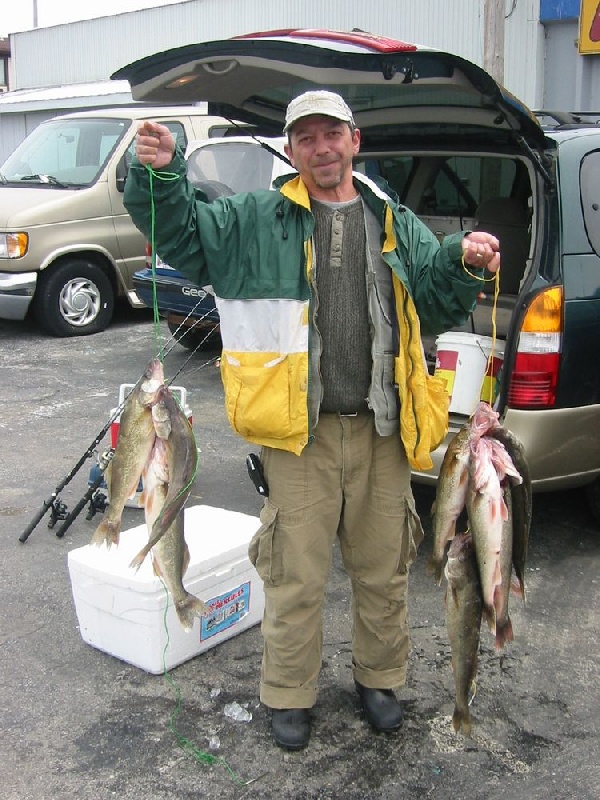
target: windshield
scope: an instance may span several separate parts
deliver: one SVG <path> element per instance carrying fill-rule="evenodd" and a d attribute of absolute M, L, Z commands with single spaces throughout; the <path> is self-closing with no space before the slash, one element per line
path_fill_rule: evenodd
<path fill-rule="evenodd" d="M 114 149 L 129 127 L 129 121 L 113 119 L 82 119 L 59 119 L 42 123 L 25 139 L 0 167 L 0 171 L 6 182 L 28 185 L 41 184 L 52 186 L 89 186 L 96 180 Z"/>

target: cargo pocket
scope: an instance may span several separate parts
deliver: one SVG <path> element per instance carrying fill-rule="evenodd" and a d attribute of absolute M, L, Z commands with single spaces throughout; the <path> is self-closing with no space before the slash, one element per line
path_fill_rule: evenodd
<path fill-rule="evenodd" d="M 272 504 L 267 497 L 260 513 L 261 525 L 249 544 L 248 554 L 251 562 L 265 585 L 273 586 L 278 584 L 282 576 L 282 559 L 275 546 L 275 536 L 278 508 Z"/>
<path fill-rule="evenodd" d="M 424 532 L 412 498 L 407 498 L 406 502 L 404 520 L 404 528 L 402 532 L 402 537 L 398 567 L 398 572 L 405 574 L 416 559 L 418 548 L 424 537 Z"/>

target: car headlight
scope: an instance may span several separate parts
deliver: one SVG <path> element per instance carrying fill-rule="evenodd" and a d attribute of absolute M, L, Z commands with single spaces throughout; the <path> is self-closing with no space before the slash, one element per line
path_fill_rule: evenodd
<path fill-rule="evenodd" d="M 29 237 L 27 233 L 23 232 L 0 233 L 0 258 L 9 258 L 11 259 L 23 257 L 26 253 L 28 248 L 28 241 Z"/>

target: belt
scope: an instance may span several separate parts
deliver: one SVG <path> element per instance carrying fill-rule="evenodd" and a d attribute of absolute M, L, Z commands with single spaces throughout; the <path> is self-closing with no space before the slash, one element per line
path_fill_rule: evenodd
<path fill-rule="evenodd" d="M 371 413 L 371 410 L 366 407 L 358 411 L 352 412 L 332 412 L 320 411 L 321 415 L 326 414 L 338 417 L 356 417 L 366 415 Z"/>

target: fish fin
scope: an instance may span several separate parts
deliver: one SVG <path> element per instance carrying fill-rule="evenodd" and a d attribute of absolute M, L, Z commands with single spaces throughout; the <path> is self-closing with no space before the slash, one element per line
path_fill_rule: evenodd
<path fill-rule="evenodd" d="M 454 731 L 468 737 L 471 735 L 472 726 L 472 722 L 469 711 L 455 708 L 452 719 L 452 726 Z"/>
<path fill-rule="evenodd" d="M 510 617 L 507 616 L 506 620 L 500 624 L 496 623 L 495 644 L 496 650 L 501 651 L 507 642 L 513 641 L 513 631 Z"/>
<path fill-rule="evenodd" d="M 490 631 L 495 635 L 496 629 L 496 612 L 494 607 L 486 604 L 484 607 L 484 615 L 488 625 Z"/>
<path fill-rule="evenodd" d="M 469 688 L 469 695 L 468 704 L 470 708 L 474 700 L 477 693 L 477 683 L 476 676 L 472 678 Z M 477 656 L 475 656 L 475 661 L 473 665 L 474 673 L 475 675 L 477 668 Z"/>
<path fill-rule="evenodd" d="M 510 589 L 511 593 L 521 597 L 525 600 L 525 590 L 524 583 L 523 579 L 517 576 L 512 576 L 511 580 Z"/>
<path fill-rule="evenodd" d="M 153 555 L 152 558 L 152 562 L 154 574 L 160 579 L 163 580 L 163 576 L 162 572 L 160 568 L 160 564 L 157 558 Z"/>
<path fill-rule="evenodd" d="M 146 557 L 151 550 L 151 546 L 145 545 L 142 549 L 134 558 L 130 563 L 130 567 L 135 569 L 137 571 L 141 566 Z"/>
<path fill-rule="evenodd" d="M 192 628 L 196 617 L 202 616 L 207 609 L 206 604 L 202 601 L 191 594 L 187 592 L 185 599 L 175 604 L 175 609 L 180 622 L 185 631 L 189 632 Z"/>
<path fill-rule="evenodd" d="M 452 586 L 451 589 L 450 594 L 455 607 L 456 608 L 458 608 L 459 603 L 459 599 L 458 592 L 454 586 Z"/>
<path fill-rule="evenodd" d="M 431 556 L 426 565 L 425 570 L 426 575 L 430 576 L 433 575 L 436 583 L 439 587 L 441 584 L 444 567 L 443 561 L 440 560 Z"/>
<path fill-rule="evenodd" d="M 112 521 L 104 518 L 99 524 L 91 539 L 91 544 L 98 546 L 105 544 L 109 549 L 112 544 L 118 545 L 120 536 L 120 520 L 116 521 Z"/>

